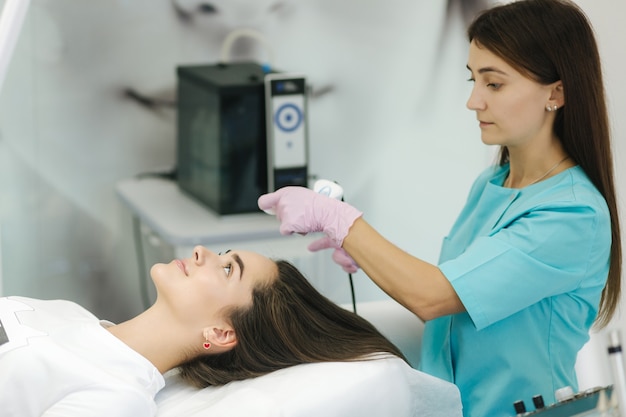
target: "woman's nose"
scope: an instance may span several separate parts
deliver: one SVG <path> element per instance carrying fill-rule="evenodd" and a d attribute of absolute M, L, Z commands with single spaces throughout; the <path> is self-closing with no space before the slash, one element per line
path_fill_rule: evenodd
<path fill-rule="evenodd" d="M 198 264 L 200 264 L 204 263 L 207 258 L 208 257 L 209 257 L 212 252 L 200 245 L 194 247 L 192 257 L 193 255 L 193 261 Z"/>
<path fill-rule="evenodd" d="M 485 105 L 484 102 L 477 93 L 474 88 L 471 92 L 469 97 L 466 103 L 466 107 L 470 110 L 484 110 Z"/>

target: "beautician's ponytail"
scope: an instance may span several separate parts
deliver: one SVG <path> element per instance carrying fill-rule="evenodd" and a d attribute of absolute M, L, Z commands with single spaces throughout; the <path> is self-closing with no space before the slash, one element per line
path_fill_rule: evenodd
<path fill-rule="evenodd" d="M 300 364 L 308 363 L 340 361 L 371 360 L 391 354 L 406 360 L 398 348 L 387 339 L 370 323 L 361 317 L 337 305 L 319 293 L 295 267 L 286 261 L 277 261 L 278 278 L 253 290 L 251 306 L 234 308 L 228 315 L 237 335 L 238 343 L 232 350 L 222 354 L 202 356 L 180 367 L 181 377 L 196 386 L 222 385 L 235 380 L 241 380 L 259 376 L 281 369 Z"/>

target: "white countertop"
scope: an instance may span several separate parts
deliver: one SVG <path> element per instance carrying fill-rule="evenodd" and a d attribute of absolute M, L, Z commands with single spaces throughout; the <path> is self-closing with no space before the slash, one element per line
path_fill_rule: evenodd
<path fill-rule="evenodd" d="M 129 179 L 119 182 L 116 188 L 118 194 L 121 199 L 141 221 L 158 233 L 164 240 L 173 245 L 180 246 L 185 246 L 219 244 L 249 240 L 273 239 L 281 236 L 279 232 L 279 223 L 275 217 L 262 212 L 245 214 L 219 215 L 181 190 L 175 181 L 160 178 L 149 177 Z"/>

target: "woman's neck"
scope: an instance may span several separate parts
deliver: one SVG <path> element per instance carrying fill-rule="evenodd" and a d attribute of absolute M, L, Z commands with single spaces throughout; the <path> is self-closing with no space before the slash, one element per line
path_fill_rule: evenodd
<path fill-rule="evenodd" d="M 505 187 L 514 188 L 520 188 L 535 184 L 556 175 L 575 164 L 563 149 L 559 142 L 558 145 L 549 146 L 545 149 L 540 149 L 534 148 L 532 152 L 526 152 L 515 149 L 509 149 L 509 157 L 510 169 L 509 174 L 504 184 Z"/>
<path fill-rule="evenodd" d="M 172 322 L 171 315 L 166 314 L 153 305 L 141 314 L 127 321 L 108 328 L 109 331 L 132 349 L 146 358 L 162 373 L 166 372 L 178 366 L 190 358 L 186 356 L 189 352 L 190 338 L 179 326 Z"/>

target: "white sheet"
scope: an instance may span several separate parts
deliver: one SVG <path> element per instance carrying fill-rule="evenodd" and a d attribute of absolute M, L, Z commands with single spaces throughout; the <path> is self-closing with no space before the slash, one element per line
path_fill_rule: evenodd
<path fill-rule="evenodd" d="M 166 375 L 166 387 L 157 395 L 158 417 L 209 417 L 224 416 L 235 417 L 264 416 L 297 417 L 387 417 L 462 417 L 459 390 L 454 385 L 417 371 L 398 358 L 393 357 L 377 360 L 342 363 L 322 363 L 301 365 L 272 373 L 258 378 L 230 383 L 222 387 L 211 387 L 200 390 L 187 386 L 174 374 Z"/>

